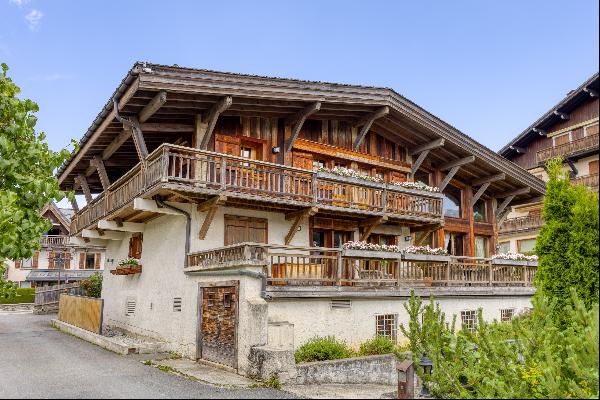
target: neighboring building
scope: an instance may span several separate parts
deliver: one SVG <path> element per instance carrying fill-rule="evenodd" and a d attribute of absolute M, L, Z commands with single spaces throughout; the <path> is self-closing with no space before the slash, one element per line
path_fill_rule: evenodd
<path fill-rule="evenodd" d="M 7 279 L 14 282 L 18 283 L 19 287 L 31 287 L 53 285 L 59 282 L 66 283 L 88 278 L 95 272 L 103 269 L 105 253 L 104 245 L 98 243 L 94 244 L 83 241 L 73 243 L 69 235 L 69 224 L 73 213 L 71 209 L 58 208 L 55 204 L 51 203 L 42 209 L 41 214 L 52 222 L 52 228 L 41 239 L 41 249 L 35 252 L 31 258 L 19 260 L 9 262 L 9 267 L 7 271 Z"/>
<path fill-rule="evenodd" d="M 489 258 L 497 247 L 497 216 L 510 204 L 528 203 L 544 194 L 544 182 L 389 89 L 264 77 L 136 63 L 81 140 L 80 149 L 58 171 L 60 186 L 84 194 L 88 204 L 73 215 L 70 232 L 78 239 L 105 241 L 108 259 L 103 281 L 104 323 L 165 340 L 187 357 L 211 360 L 248 372 L 251 348 L 264 345 L 293 349 L 314 336 L 334 335 L 355 345 L 377 334 L 399 339 L 398 325 L 408 319 L 403 307 L 413 287 L 424 297 L 434 294 L 447 314 L 457 314 L 467 327 L 473 327 L 477 308 L 483 307 L 486 318 L 507 319 L 514 313 L 530 306 L 535 265 L 493 263 Z M 444 247 L 455 257 L 401 256 L 396 253 L 340 249 L 345 242 L 356 240 L 405 247 L 416 244 Z M 324 171 L 344 166 L 369 178 L 360 178 Z M 123 268 L 117 264 L 129 256 L 140 260 L 142 266 Z M 407 183 L 416 181 L 442 190 L 441 194 L 428 187 L 407 188 Z"/>
<path fill-rule="evenodd" d="M 549 159 L 559 156 L 564 159 L 564 169 L 569 171 L 572 183 L 585 185 L 592 190 L 598 191 L 599 179 L 599 98 L 599 75 L 595 74 L 576 89 L 572 91 L 560 102 L 499 151 L 501 155 L 514 162 L 540 179 L 547 180 L 545 164 Z M 543 222 L 541 217 L 542 199 L 531 203 L 513 206 L 511 211 L 499 226 L 499 251 L 527 253 L 533 251 L 539 231 Z"/>

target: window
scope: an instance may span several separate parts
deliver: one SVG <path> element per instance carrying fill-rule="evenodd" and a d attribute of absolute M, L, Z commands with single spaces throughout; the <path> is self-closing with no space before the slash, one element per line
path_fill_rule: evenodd
<path fill-rule="evenodd" d="M 461 206 L 461 190 L 453 186 L 448 185 L 442 194 L 444 195 L 443 202 L 444 216 L 449 217 L 460 218 L 462 217 Z"/>
<path fill-rule="evenodd" d="M 313 247 L 326 247 L 325 238 L 325 233 L 324 231 L 314 230 L 313 233 Z"/>
<path fill-rule="evenodd" d="M 326 164 L 324 160 L 313 160 L 312 165 L 313 165 L 313 169 L 318 169 L 325 168 Z"/>
<path fill-rule="evenodd" d="M 414 176 L 414 181 L 423 183 L 427 185 L 430 185 L 430 174 L 424 171 L 417 171 Z"/>
<path fill-rule="evenodd" d="M 489 256 L 488 245 L 488 239 L 487 237 L 479 236 L 475 236 L 475 256 L 478 257 L 484 258 Z"/>
<path fill-rule="evenodd" d="M 95 253 L 86 253 L 85 258 L 85 259 L 84 269 L 95 269 L 96 257 Z"/>
<path fill-rule="evenodd" d="M 397 341 L 397 314 L 387 314 L 385 315 L 376 315 L 376 335 L 390 338 L 393 342 Z"/>
<path fill-rule="evenodd" d="M 599 160 L 593 160 L 588 163 L 589 172 L 587 173 L 590 175 L 597 175 L 599 172 Z"/>
<path fill-rule="evenodd" d="M 461 311 L 461 319 L 463 328 L 473 332 L 475 331 L 477 323 L 477 310 L 465 310 Z"/>
<path fill-rule="evenodd" d="M 333 247 L 336 248 L 341 248 L 343 244 L 349 241 L 350 239 L 350 232 L 344 231 L 334 231 L 333 242 Z"/>
<path fill-rule="evenodd" d="M 232 293 L 226 292 L 224 292 L 223 295 L 223 307 L 226 308 L 231 308 L 232 302 Z"/>
<path fill-rule="evenodd" d="M 252 155 L 252 149 L 248 147 L 241 147 L 240 150 L 240 155 L 241 157 L 250 159 Z"/>
<path fill-rule="evenodd" d="M 450 233 L 449 232 L 445 234 L 445 247 L 449 254 L 455 256 L 460 256 L 464 255 L 464 249 L 463 245 L 464 241 L 464 234 Z"/>
<path fill-rule="evenodd" d="M 63 269 L 65 268 L 65 264 L 66 254 L 62 252 L 52 252 L 50 256 L 53 257 L 53 267 L 59 269 Z"/>
<path fill-rule="evenodd" d="M 206 297 L 207 307 L 211 308 L 212 307 L 215 305 L 215 297 L 216 292 L 215 289 L 207 289 L 206 292 Z"/>
<path fill-rule="evenodd" d="M 498 245 L 498 253 L 509 253 L 510 251 L 510 242 L 500 242 Z"/>
<path fill-rule="evenodd" d="M 30 259 L 22 259 L 20 263 L 20 268 L 27 269 L 31 269 L 32 267 L 32 262 L 33 262 L 32 258 L 28 258 Z"/>
<path fill-rule="evenodd" d="M 509 308 L 507 309 L 502 309 L 500 310 L 501 316 L 501 320 L 502 322 L 506 322 L 511 321 L 514 315 L 515 308 Z"/>
<path fill-rule="evenodd" d="M 584 137 L 595 135 L 597 135 L 599 132 L 599 127 L 598 123 L 596 123 L 594 124 L 588 125 L 584 127 Z"/>
<path fill-rule="evenodd" d="M 143 236 L 140 234 L 136 234 L 138 235 L 135 235 L 130 238 L 129 247 L 128 257 L 130 258 L 141 259 L 142 252 L 142 248 Z"/>
<path fill-rule="evenodd" d="M 524 254 L 534 254 L 535 250 L 536 243 L 536 239 L 534 238 L 530 238 L 532 239 L 528 239 L 518 240 L 517 243 L 518 252 Z"/>
<path fill-rule="evenodd" d="M 385 179 L 385 175 L 383 171 L 377 171 L 375 175 L 375 176 L 383 181 Z"/>
<path fill-rule="evenodd" d="M 486 201 L 482 199 L 480 199 L 474 204 L 473 208 L 474 220 L 476 222 L 486 222 L 487 220 L 487 216 Z"/>
<path fill-rule="evenodd" d="M 428 245 L 433 248 L 433 232 L 420 231 L 415 233 L 415 238 L 414 242 L 417 243 L 422 246 L 426 246 Z M 423 236 L 426 235 L 425 239 Z"/>

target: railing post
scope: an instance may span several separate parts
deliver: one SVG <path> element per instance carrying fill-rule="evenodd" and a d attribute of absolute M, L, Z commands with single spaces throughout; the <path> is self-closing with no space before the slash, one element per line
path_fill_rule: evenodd
<path fill-rule="evenodd" d="M 489 272 L 489 286 L 491 287 L 493 283 L 493 264 L 491 260 L 487 261 Z"/>
<path fill-rule="evenodd" d="M 450 284 L 450 273 L 451 263 L 450 261 L 446 261 L 446 285 L 449 286 Z"/>
<path fill-rule="evenodd" d="M 528 277 L 529 273 L 528 269 L 529 267 L 530 266 L 527 265 L 523 266 L 523 276 L 524 286 L 528 286 Z"/>
<path fill-rule="evenodd" d="M 226 189 L 226 160 L 224 156 L 222 157 L 221 158 L 221 169 L 220 173 L 221 185 L 221 189 L 224 190 Z"/>
<path fill-rule="evenodd" d="M 312 186 L 311 184 L 312 192 L 312 197 L 311 195 L 314 204 L 318 203 L 317 202 L 318 196 L 318 180 L 317 173 L 313 171 L 312 174 Z"/>
<path fill-rule="evenodd" d="M 336 275 L 337 275 L 335 280 L 337 286 L 341 286 L 341 281 L 343 273 L 343 263 L 342 254 L 339 250 L 337 256 L 336 260 L 337 264 L 336 269 Z"/>
<path fill-rule="evenodd" d="M 162 161 L 162 171 L 161 182 L 167 182 L 168 180 L 168 176 L 169 156 L 168 150 L 165 146 L 165 148 L 163 148 Z"/>
<path fill-rule="evenodd" d="M 387 212 L 387 201 L 388 191 L 387 184 L 384 184 L 384 187 L 381 201 L 382 201 L 382 211 L 385 215 Z"/>

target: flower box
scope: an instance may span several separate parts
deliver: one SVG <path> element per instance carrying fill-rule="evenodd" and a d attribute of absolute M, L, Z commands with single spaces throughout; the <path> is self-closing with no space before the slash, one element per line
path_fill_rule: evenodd
<path fill-rule="evenodd" d="M 527 266 L 530 261 L 526 260 L 516 260 L 504 259 L 494 258 L 496 259 L 492 259 L 492 264 L 497 265 L 503 265 L 522 266 Z M 537 262 L 536 260 L 536 264 L 537 266 Z"/>
<path fill-rule="evenodd" d="M 419 261 L 442 262 L 450 262 L 450 256 L 446 255 L 423 254 L 415 253 L 403 253 L 402 256 L 402 260 L 413 261 Z"/>
<path fill-rule="evenodd" d="M 371 180 L 359 178 L 358 177 L 346 176 L 338 174 L 331 172 L 321 171 L 317 171 L 317 177 L 320 178 L 327 179 L 339 182 L 342 182 L 351 184 L 355 184 L 361 186 L 369 186 L 375 188 L 383 189 L 384 185 L 383 183 L 376 182 Z"/>
<path fill-rule="evenodd" d="M 115 269 L 110 271 L 111 274 L 116 275 L 130 275 L 137 274 L 142 272 L 142 265 L 129 265 L 125 266 L 119 266 Z"/>
<path fill-rule="evenodd" d="M 372 250 L 344 249 L 342 255 L 346 257 L 355 258 L 385 259 L 391 259 L 398 260 L 402 257 L 402 253 L 397 252 L 382 251 Z"/>

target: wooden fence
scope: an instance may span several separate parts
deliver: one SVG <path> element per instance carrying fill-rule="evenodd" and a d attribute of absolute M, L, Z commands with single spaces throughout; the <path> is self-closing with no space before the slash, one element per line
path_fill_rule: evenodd
<path fill-rule="evenodd" d="M 61 321 L 98 334 L 102 334 L 103 299 L 79 296 L 76 296 L 62 293 L 60 296 L 58 319 Z"/>
<path fill-rule="evenodd" d="M 81 295 L 82 293 L 79 282 L 64 284 L 51 286 L 37 287 L 35 293 L 35 298 L 34 313 L 37 314 L 49 313 L 58 311 L 60 294 L 65 293 L 75 295 Z"/>

